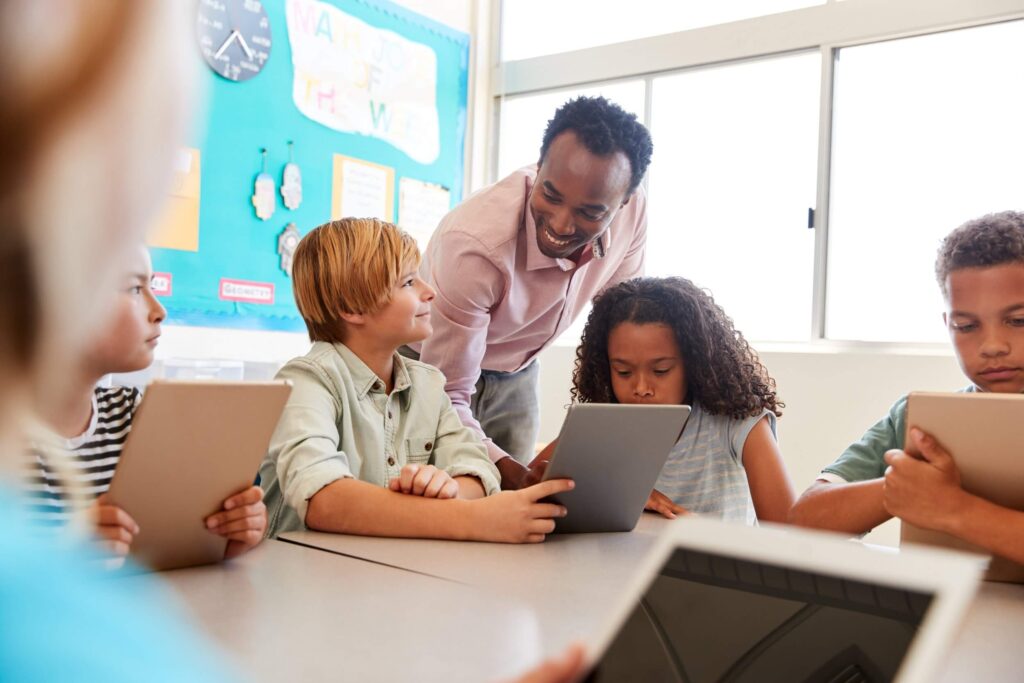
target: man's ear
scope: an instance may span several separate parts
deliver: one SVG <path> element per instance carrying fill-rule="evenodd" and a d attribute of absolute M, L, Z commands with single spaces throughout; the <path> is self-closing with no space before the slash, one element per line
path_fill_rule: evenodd
<path fill-rule="evenodd" d="M 629 193 L 623 200 L 620 205 L 620 209 L 625 207 L 629 202 L 633 195 Z"/>

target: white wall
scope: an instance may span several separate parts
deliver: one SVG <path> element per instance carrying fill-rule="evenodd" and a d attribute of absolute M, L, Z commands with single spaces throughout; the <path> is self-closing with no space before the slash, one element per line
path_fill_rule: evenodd
<path fill-rule="evenodd" d="M 832 461 L 870 426 L 884 415 L 895 400 L 911 390 L 952 391 L 967 384 L 949 349 L 846 348 L 828 345 L 817 347 L 807 345 L 789 350 L 767 350 L 761 353 L 763 362 L 777 382 L 779 394 L 787 406 L 778 424 L 780 446 L 795 486 L 800 492 L 812 482 L 822 467 Z M 551 347 L 541 355 L 541 442 L 556 438 L 567 404 L 575 349 L 567 347 Z M 888 523 L 871 534 L 868 540 L 893 545 L 898 541 L 898 528 L 895 523 Z"/>

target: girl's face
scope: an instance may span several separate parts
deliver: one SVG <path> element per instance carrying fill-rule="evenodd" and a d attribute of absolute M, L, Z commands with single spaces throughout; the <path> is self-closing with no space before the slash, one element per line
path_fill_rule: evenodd
<path fill-rule="evenodd" d="M 624 321 L 612 329 L 608 339 L 608 351 L 612 389 L 617 401 L 623 404 L 669 404 L 676 405 L 684 403 L 687 392 L 684 362 L 673 332 L 669 326 L 659 323 L 640 324 Z"/>
<path fill-rule="evenodd" d="M 153 275 L 150 257 L 145 248 L 138 248 L 131 260 L 130 267 L 120 284 L 115 309 L 111 316 L 108 329 L 93 347 L 89 357 L 90 370 L 99 374 L 107 374 L 113 372 L 131 372 L 144 369 L 152 363 L 157 340 L 161 333 L 161 322 L 166 318 L 166 311 L 153 294 L 151 284 Z"/>

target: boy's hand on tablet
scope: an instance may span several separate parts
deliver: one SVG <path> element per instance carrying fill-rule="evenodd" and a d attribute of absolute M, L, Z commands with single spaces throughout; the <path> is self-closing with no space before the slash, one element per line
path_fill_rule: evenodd
<path fill-rule="evenodd" d="M 470 538 L 474 540 L 513 543 L 538 543 L 544 541 L 545 537 L 555 529 L 554 519 L 566 516 L 566 508 L 562 505 L 540 502 L 546 497 L 571 490 L 575 483 L 568 479 L 554 479 L 517 491 L 505 491 L 471 502 L 479 515 L 471 520 Z"/>
<path fill-rule="evenodd" d="M 390 480 L 388 486 L 390 490 L 406 494 L 422 496 L 426 498 L 449 499 L 457 498 L 459 491 L 459 487 L 457 482 L 445 472 L 432 465 L 425 465 L 407 464 L 400 470 L 400 476 Z"/>
<path fill-rule="evenodd" d="M 679 515 L 686 514 L 689 512 L 683 507 L 676 504 L 664 494 L 655 489 L 650 495 L 645 505 L 645 510 L 657 512 L 669 519 L 674 519 Z"/>
<path fill-rule="evenodd" d="M 958 510 L 962 508 L 962 499 L 966 494 L 961 487 L 959 471 L 951 456 L 930 436 L 916 428 L 912 428 L 909 435 L 922 455 L 917 457 L 901 450 L 891 450 L 885 453 L 885 460 L 888 465 L 884 475 L 883 492 L 883 502 L 887 512 L 919 527 L 942 530 L 946 530 L 954 520 Z"/>
<path fill-rule="evenodd" d="M 205 521 L 207 529 L 211 532 L 224 537 L 229 541 L 225 553 L 225 559 L 230 559 L 243 553 L 254 547 L 262 540 L 267 528 L 267 513 L 263 498 L 263 490 L 258 486 L 252 486 L 230 497 L 225 500 L 220 511 L 209 516 Z"/>
<path fill-rule="evenodd" d="M 135 536 L 139 531 L 139 527 L 130 515 L 121 508 L 109 503 L 109 498 L 107 494 L 102 494 L 95 502 L 90 513 L 94 518 L 96 526 L 96 533 L 100 540 L 101 544 L 110 554 L 120 557 L 127 556 Z"/>

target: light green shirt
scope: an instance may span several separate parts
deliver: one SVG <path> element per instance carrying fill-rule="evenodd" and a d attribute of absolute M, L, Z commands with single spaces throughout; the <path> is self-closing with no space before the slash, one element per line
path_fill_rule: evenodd
<path fill-rule="evenodd" d="M 887 415 L 866 431 L 860 440 L 850 445 L 836 461 L 823 469 L 820 478 L 830 481 L 856 482 L 883 477 L 887 465 L 884 460 L 884 455 L 888 450 L 905 448 L 907 395 L 894 402 Z M 974 392 L 979 390 L 972 385 L 961 390 L 963 392 Z"/>
<path fill-rule="evenodd" d="M 488 496 L 499 490 L 499 475 L 479 437 L 463 425 L 444 390 L 445 378 L 437 368 L 394 354 L 394 388 L 386 395 L 384 383 L 346 345 L 315 342 L 307 355 L 290 360 L 276 375 L 293 383 L 292 392 L 274 434 L 260 472 L 269 518 L 268 535 L 272 537 L 283 531 L 303 529 L 309 499 L 326 485 L 348 476 L 384 487 L 403 467 L 409 463 L 432 464 L 454 477 L 464 475 L 478 477 Z"/>

